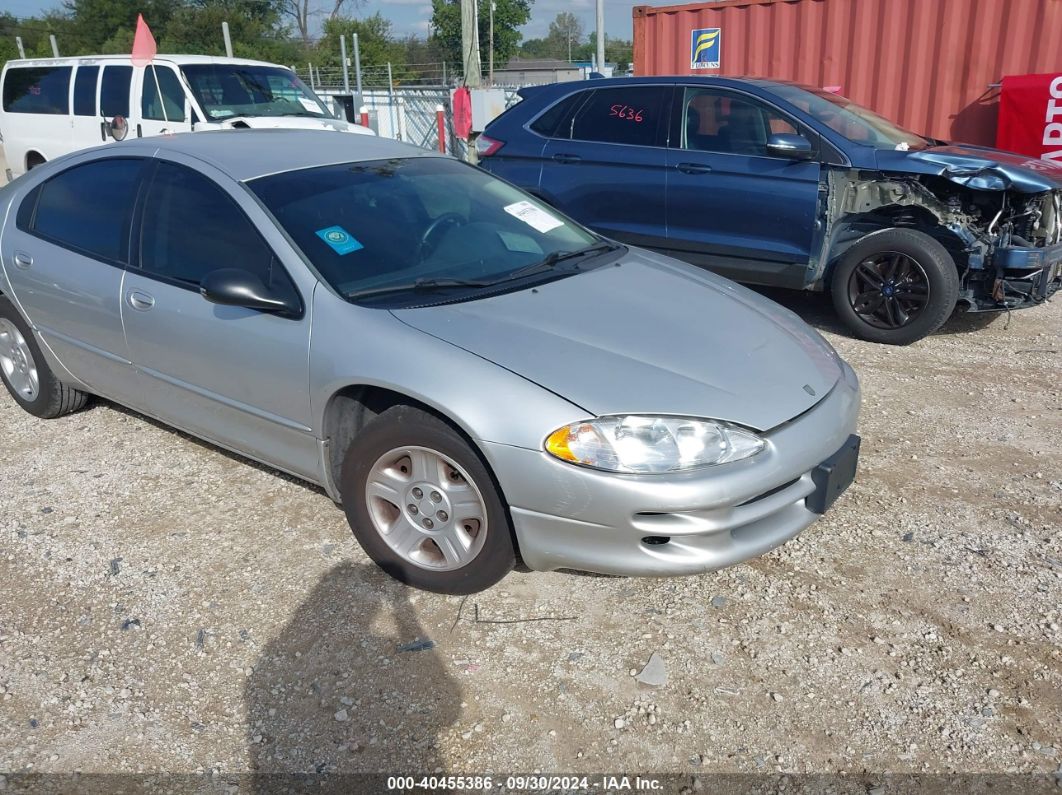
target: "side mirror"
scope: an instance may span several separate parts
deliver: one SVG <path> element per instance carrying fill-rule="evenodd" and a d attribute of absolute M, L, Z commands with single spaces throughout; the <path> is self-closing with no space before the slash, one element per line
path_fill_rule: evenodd
<path fill-rule="evenodd" d="M 265 286 L 255 274 L 245 270 L 234 268 L 223 268 L 208 273 L 201 281 L 200 294 L 208 301 L 214 304 L 236 306 L 271 313 L 294 315 L 299 314 L 300 308 L 292 299 L 280 296 Z"/>
<path fill-rule="evenodd" d="M 785 133 L 776 133 L 769 136 L 766 144 L 767 154 L 771 156 L 797 160 L 810 159 L 813 155 L 813 148 L 809 140 L 802 135 Z"/>
<path fill-rule="evenodd" d="M 115 115 L 111 121 L 104 120 L 105 129 L 107 134 L 111 136 L 116 141 L 122 141 L 128 135 L 128 124 L 125 118 L 120 115 Z"/>

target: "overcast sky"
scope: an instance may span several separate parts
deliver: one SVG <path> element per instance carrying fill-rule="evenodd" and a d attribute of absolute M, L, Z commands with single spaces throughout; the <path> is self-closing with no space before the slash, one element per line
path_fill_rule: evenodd
<path fill-rule="evenodd" d="M 366 0 L 365 6 L 358 10 L 358 16 L 370 15 L 378 10 L 393 22 L 395 32 L 399 35 L 411 33 L 426 34 L 431 14 L 431 0 Z M 582 21 L 586 32 L 594 28 L 595 0 L 534 0 L 531 21 L 522 31 L 525 39 L 545 36 L 550 21 L 561 11 L 571 11 Z M 646 0 L 605 0 L 606 31 L 609 36 L 626 39 L 632 36 L 631 9 L 635 4 L 648 4 Z M 44 10 L 58 7 L 60 3 L 56 0 L 3 0 L 4 9 L 18 17 L 34 16 Z"/>

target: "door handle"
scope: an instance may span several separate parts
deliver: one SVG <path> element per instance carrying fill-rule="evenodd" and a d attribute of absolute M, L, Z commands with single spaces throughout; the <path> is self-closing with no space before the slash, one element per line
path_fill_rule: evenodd
<path fill-rule="evenodd" d="M 155 303 L 155 299 L 150 295 L 138 290 L 129 291 L 127 298 L 130 305 L 135 309 L 142 311 L 147 311 L 154 307 Z"/>
<path fill-rule="evenodd" d="M 558 154 L 554 154 L 552 158 L 555 161 L 562 163 L 573 163 L 581 161 L 581 157 L 577 155 L 560 153 Z"/>
<path fill-rule="evenodd" d="M 142 130 L 142 125 L 138 122 L 136 129 L 138 138 L 143 137 Z"/>
<path fill-rule="evenodd" d="M 15 266 L 24 270 L 29 268 L 33 265 L 33 260 L 31 256 L 22 252 L 15 252 L 13 259 Z"/>
<path fill-rule="evenodd" d="M 711 166 L 705 164 L 691 163 L 679 163 L 676 167 L 678 170 L 684 173 L 693 175 L 698 174 L 705 174 L 711 172 L 712 170 Z"/>

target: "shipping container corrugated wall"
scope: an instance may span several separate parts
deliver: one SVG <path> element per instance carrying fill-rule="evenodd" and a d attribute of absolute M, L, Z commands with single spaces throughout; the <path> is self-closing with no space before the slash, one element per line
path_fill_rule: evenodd
<path fill-rule="evenodd" d="M 635 75 L 677 74 L 773 77 L 822 87 L 839 86 L 839 92 L 912 130 L 938 138 L 990 145 L 995 141 L 998 89 L 990 87 L 1006 75 L 1062 71 L 1062 0 L 729 0 L 725 2 L 661 7 L 639 6 L 633 9 Z M 719 68 L 691 69 L 691 36 L 693 29 L 720 28 Z"/>

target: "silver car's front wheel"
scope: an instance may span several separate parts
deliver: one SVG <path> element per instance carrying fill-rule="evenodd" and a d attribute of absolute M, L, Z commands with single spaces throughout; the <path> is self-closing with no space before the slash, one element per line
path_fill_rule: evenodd
<path fill-rule="evenodd" d="M 508 512 L 496 483 L 479 454 L 457 430 L 442 419 L 416 407 L 401 405 L 386 409 L 357 433 L 346 452 L 340 483 L 343 505 L 353 532 L 366 553 L 391 576 L 413 586 L 442 593 L 467 594 L 488 588 L 506 575 L 515 565 L 515 550 Z"/>
<path fill-rule="evenodd" d="M 366 486 L 365 497 L 374 528 L 397 555 L 409 563 L 430 570 L 455 570 L 471 563 L 481 551 L 488 532 L 486 508 L 478 488 L 459 464 L 441 452 L 424 447 L 402 446 L 389 451 L 379 458 L 371 469 Z"/>

